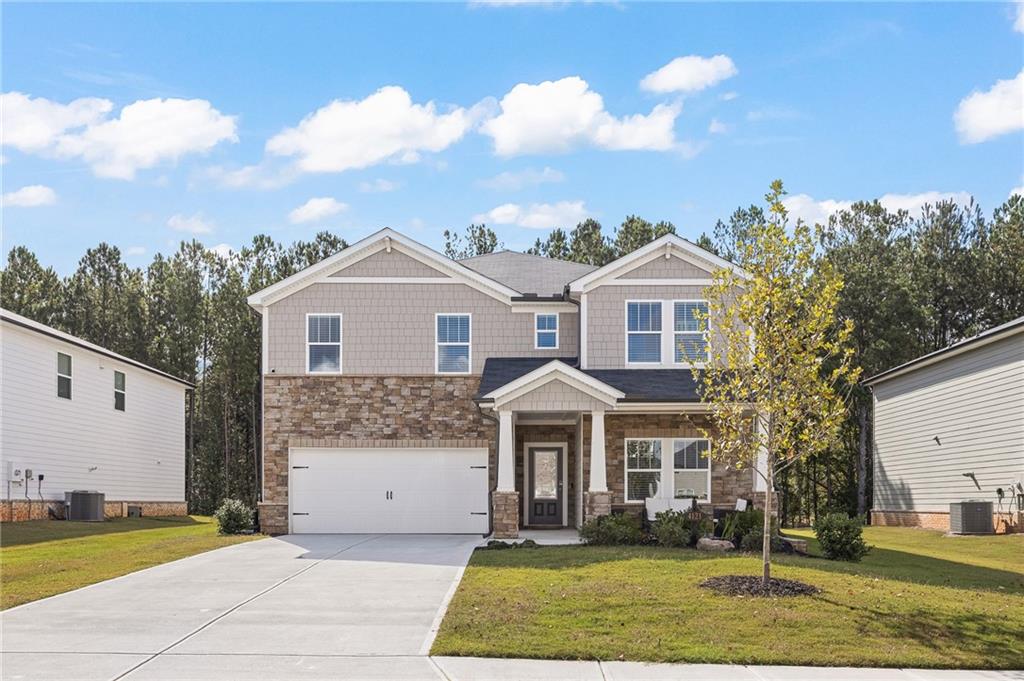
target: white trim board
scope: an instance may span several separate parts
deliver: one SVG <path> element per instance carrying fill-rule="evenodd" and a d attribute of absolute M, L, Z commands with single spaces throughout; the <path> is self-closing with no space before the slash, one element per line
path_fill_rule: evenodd
<path fill-rule="evenodd" d="M 625 397 L 624 393 L 558 360 L 553 360 L 531 372 L 494 390 L 482 398 L 494 400 L 494 409 L 553 380 L 560 380 L 590 396 L 613 407 L 618 399 Z"/>

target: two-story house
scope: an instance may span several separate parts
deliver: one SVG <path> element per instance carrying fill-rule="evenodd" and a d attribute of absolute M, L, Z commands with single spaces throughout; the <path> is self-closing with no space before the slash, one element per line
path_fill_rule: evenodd
<path fill-rule="evenodd" d="M 736 266 L 673 234 L 665 236 L 605 266 L 596 267 L 507 251 L 454 261 L 388 228 L 317 264 L 251 296 L 247 302 L 262 315 L 262 363 L 264 403 L 261 527 L 270 533 L 479 533 L 514 538 L 521 527 L 566 527 L 617 509 L 641 511 L 647 498 L 695 498 L 705 507 L 732 507 L 738 497 L 763 498 L 761 481 L 750 468 L 739 470 L 709 458 L 715 440 L 705 438 L 699 426 L 708 424 L 693 373 L 705 360 L 715 332 L 701 333 L 696 312 L 707 308 L 702 294 L 716 269 Z"/>

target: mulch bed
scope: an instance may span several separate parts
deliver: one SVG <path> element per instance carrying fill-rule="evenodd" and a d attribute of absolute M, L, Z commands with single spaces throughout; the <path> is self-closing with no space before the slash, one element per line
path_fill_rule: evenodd
<path fill-rule="evenodd" d="M 811 585 L 792 580 L 772 578 L 766 590 L 763 586 L 761 576 L 747 576 L 729 575 L 710 578 L 701 583 L 700 586 L 724 595 L 738 596 L 783 597 L 818 594 L 821 590 Z"/>

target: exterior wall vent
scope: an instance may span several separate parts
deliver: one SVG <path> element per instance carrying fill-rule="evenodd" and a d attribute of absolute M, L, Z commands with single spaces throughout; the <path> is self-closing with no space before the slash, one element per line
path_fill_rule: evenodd
<path fill-rule="evenodd" d="M 950 533 L 955 534 L 994 534 L 993 519 L 993 504 L 990 502 L 975 500 L 950 503 Z"/>
<path fill-rule="evenodd" d="M 104 515 L 105 494 L 97 491 L 75 490 L 71 492 L 65 492 L 66 519 L 72 521 L 100 522 L 104 520 Z"/>

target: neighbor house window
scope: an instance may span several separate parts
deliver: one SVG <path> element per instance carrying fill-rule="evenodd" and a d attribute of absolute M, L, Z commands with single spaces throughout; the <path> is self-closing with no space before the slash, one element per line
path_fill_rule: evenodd
<path fill-rule="evenodd" d="M 658 301 L 627 301 L 627 363 L 661 363 L 662 302 Z"/>
<path fill-rule="evenodd" d="M 674 460 L 673 465 L 674 498 L 696 498 L 706 502 L 709 498 L 710 484 L 709 449 L 710 445 L 708 439 L 675 439 L 673 443 Z"/>
<path fill-rule="evenodd" d="M 469 314 L 437 314 L 436 319 L 436 372 L 443 374 L 470 374 L 470 359 L 471 322 Z"/>
<path fill-rule="evenodd" d="M 312 373 L 321 373 L 336 374 L 341 372 L 341 328 L 342 318 L 340 314 L 308 314 L 307 319 L 307 372 Z"/>
<path fill-rule="evenodd" d="M 72 395 L 72 358 L 70 355 L 57 352 L 57 394 L 59 398 L 71 399 Z"/>
<path fill-rule="evenodd" d="M 676 301 L 674 305 L 674 363 L 704 363 L 707 359 L 707 341 L 705 332 L 708 309 L 707 301 Z"/>
<path fill-rule="evenodd" d="M 535 314 L 535 349 L 558 349 L 558 314 Z"/>
<path fill-rule="evenodd" d="M 657 439 L 626 439 L 626 458 L 625 479 L 626 501 L 642 501 L 649 497 L 658 497 L 662 481 L 662 442 Z"/>
<path fill-rule="evenodd" d="M 118 371 L 114 371 L 114 409 L 121 411 L 125 411 L 126 401 L 126 394 L 125 390 L 126 386 L 125 373 Z"/>

